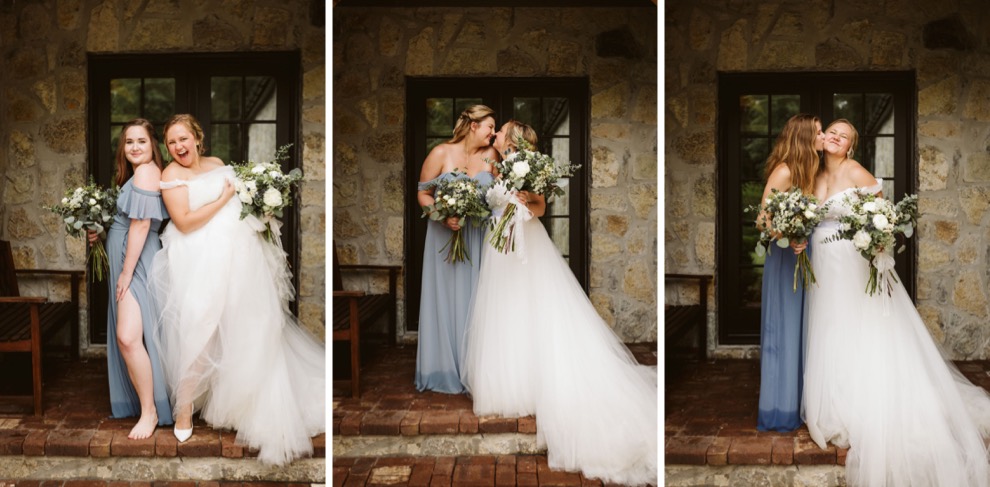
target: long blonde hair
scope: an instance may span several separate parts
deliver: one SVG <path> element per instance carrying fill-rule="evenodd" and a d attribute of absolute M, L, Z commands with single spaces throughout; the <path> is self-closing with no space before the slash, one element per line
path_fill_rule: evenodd
<path fill-rule="evenodd" d="M 488 117 L 495 118 L 495 111 L 484 105 L 479 104 L 467 108 L 461 113 L 457 121 L 453 130 L 453 136 L 447 143 L 457 143 L 464 139 L 470 131 L 472 122 L 480 122 Z"/>
<path fill-rule="evenodd" d="M 814 145 L 819 130 L 815 123 L 820 123 L 819 117 L 808 114 L 800 113 L 790 118 L 778 136 L 771 153 L 765 165 L 765 178 L 766 180 L 779 165 L 784 164 L 789 167 L 791 179 L 791 186 L 800 188 L 804 194 L 809 194 L 813 192 L 819 157 Z"/>

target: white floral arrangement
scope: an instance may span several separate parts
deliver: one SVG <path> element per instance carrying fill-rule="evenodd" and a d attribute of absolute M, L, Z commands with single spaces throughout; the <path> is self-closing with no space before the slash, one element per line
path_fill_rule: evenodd
<path fill-rule="evenodd" d="M 423 216 L 435 221 L 442 221 L 450 217 L 456 217 L 461 218 L 461 228 L 453 232 L 447 243 L 438 252 L 448 251 L 444 261 L 451 263 L 463 262 L 471 260 L 462 232 L 463 228 L 466 224 L 479 225 L 489 216 L 490 210 L 483 200 L 480 186 L 476 180 L 468 177 L 462 172 L 455 170 L 451 173 L 455 177 L 436 180 L 429 185 L 434 189 L 434 204 L 422 206 Z"/>
<path fill-rule="evenodd" d="M 112 223 L 116 209 L 116 202 L 119 190 L 115 188 L 109 189 L 97 185 L 91 178 L 88 185 L 67 190 L 60 203 L 44 208 L 60 216 L 65 224 L 66 232 L 72 237 L 86 237 L 89 230 L 96 232 L 101 238 L 90 246 L 87 256 L 87 262 L 93 270 L 90 274 L 92 280 L 101 281 L 109 270 L 108 263 L 108 258 L 103 241 L 107 229 Z"/>
<path fill-rule="evenodd" d="M 543 195 L 549 204 L 555 196 L 564 196 L 561 179 L 572 177 L 581 166 L 568 163 L 559 163 L 551 156 L 538 152 L 529 142 L 520 138 L 515 141 L 518 149 L 500 161 L 486 161 L 494 166 L 504 184 L 499 186 L 495 193 L 515 195 L 518 191 L 527 191 Z M 490 244 L 499 251 L 505 253 L 514 250 L 513 228 L 518 221 L 516 217 L 516 198 L 504 198 L 497 196 L 489 189 L 489 205 L 492 210 Z"/>
<path fill-rule="evenodd" d="M 824 217 L 828 207 L 820 205 L 816 197 L 804 194 L 799 188 L 794 187 L 787 191 L 772 190 L 762 205 L 751 206 L 745 211 L 765 212 L 765 221 L 756 223 L 762 231 L 755 250 L 758 256 L 763 256 L 770 252 L 772 241 L 776 240 L 776 246 L 785 250 L 792 242 L 799 244 L 807 241 L 816 226 Z M 800 274 L 804 288 L 817 282 L 807 252 L 801 252 L 797 256 L 792 287 L 792 291 L 796 293 L 798 278 Z"/>
<path fill-rule="evenodd" d="M 303 179 L 301 169 L 295 168 L 286 174 L 282 171 L 281 163 L 289 158 L 288 150 L 293 144 L 287 144 L 277 149 L 272 161 L 264 162 L 248 162 L 240 164 L 232 164 L 237 176 L 235 183 L 236 194 L 242 205 L 240 219 L 252 214 L 262 222 L 266 239 L 272 243 L 280 234 L 279 229 L 281 224 L 278 219 L 282 218 L 284 209 L 292 204 L 291 191 L 293 186 Z"/>
<path fill-rule="evenodd" d="M 893 255 L 897 240 L 897 235 L 902 235 L 906 238 L 913 236 L 919 215 L 917 203 L 918 199 L 917 195 L 907 195 L 897 204 L 871 193 L 857 191 L 844 199 L 851 209 L 850 215 L 842 216 L 839 220 L 838 232 L 825 241 L 850 240 L 863 257 L 870 262 L 870 273 L 866 288 L 867 294 L 872 295 L 879 290 L 890 296 L 894 282 L 898 282 L 894 268 L 895 261 Z M 902 245 L 896 252 L 902 252 L 906 246 Z"/>

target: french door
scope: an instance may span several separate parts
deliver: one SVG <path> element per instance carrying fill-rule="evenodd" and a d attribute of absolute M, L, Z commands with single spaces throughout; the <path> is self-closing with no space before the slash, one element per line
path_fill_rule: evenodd
<path fill-rule="evenodd" d="M 487 105 L 496 111 L 496 129 L 511 118 L 533 126 L 538 136 L 538 149 L 560 161 L 568 161 L 582 166 L 563 188 L 566 194 L 548 205 L 546 213 L 540 220 L 570 266 L 574 275 L 587 292 L 589 257 L 587 195 L 591 172 L 588 144 L 590 104 L 588 78 L 407 78 L 406 189 L 406 269 L 405 276 L 407 330 L 418 330 L 423 255 L 427 223 L 416 200 L 416 189 L 423 162 L 431 149 L 449 139 L 458 116 L 466 107 L 477 104 Z"/>
<path fill-rule="evenodd" d="M 298 118 L 301 89 L 299 52 L 262 53 L 130 55 L 89 55 L 89 115 L 88 146 L 90 174 L 98 184 L 112 185 L 115 178 L 114 158 L 121 127 L 130 120 L 139 117 L 148 119 L 155 127 L 163 156 L 169 158 L 161 132 L 167 119 L 177 113 L 190 113 L 198 119 L 204 129 L 207 154 L 221 158 L 226 164 L 271 160 L 277 147 L 293 142 L 288 161 L 283 162 L 285 172 L 301 166 L 302 146 L 298 130 Z M 105 283 L 95 283 L 89 289 L 90 343 L 105 343 L 108 290 Z M 283 216 L 282 242 L 293 271 L 293 284 L 298 288 L 299 239 L 297 235 L 299 203 L 297 190 L 294 204 Z M 292 302 L 292 310 L 296 313 L 296 303 Z"/>
<path fill-rule="evenodd" d="M 758 344 L 760 340 L 760 317 L 763 259 L 753 251 L 759 234 L 753 222 L 753 215 L 743 213 L 744 208 L 759 202 L 765 185 L 764 164 L 781 129 L 790 117 L 801 112 L 819 115 L 824 127 L 837 118 L 846 118 L 861 134 L 854 158 L 881 180 L 885 197 L 898 201 L 907 193 L 915 192 L 917 167 L 915 155 L 915 77 L 913 72 L 874 73 L 720 73 L 718 79 L 719 101 L 718 144 L 718 272 L 717 287 L 719 342 L 723 344 Z M 907 251 L 897 255 L 896 269 L 909 294 L 915 296 L 915 243 L 909 238 Z"/>

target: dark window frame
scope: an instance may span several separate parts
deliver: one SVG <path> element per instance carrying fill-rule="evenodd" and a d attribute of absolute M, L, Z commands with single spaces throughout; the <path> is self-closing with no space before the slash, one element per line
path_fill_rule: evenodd
<path fill-rule="evenodd" d="M 421 209 L 416 203 L 416 189 L 425 155 L 418 146 L 418 141 L 427 139 L 426 125 L 411 123 L 417 120 L 425 120 L 426 107 L 424 102 L 426 98 L 479 98 L 496 112 L 498 128 L 511 117 L 513 97 L 569 98 L 572 121 L 570 151 L 571 163 L 583 165 L 572 180 L 569 211 L 570 219 L 569 264 L 579 283 L 588 292 L 590 281 L 590 217 L 589 212 L 591 181 L 590 124 L 591 126 L 590 87 L 588 77 L 520 78 L 490 77 L 481 78 L 421 77 L 406 77 L 406 136 L 405 147 L 406 189 L 404 193 L 407 202 L 404 228 L 406 264 L 405 275 L 407 330 L 418 330 L 419 307 L 425 232 L 425 222 L 421 217 Z"/>
<path fill-rule="evenodd" d="M 210 78 L 216 76 L 269 76 L 276 79 L 276 120 L 276 147 L 291 142 L 290 157 L 283 169 L 302 168 L 301 106 L 302 102 L 302 68 L 300 50 L 270 52 L 123 54 L 87 54 L 88 79 L 87 112 L 87 166 L 90 174 L 99 184 L 110 185 L 114 174 L 113 159 L 107 160 L 105 149 L 109 143 L 111 130 L 109 89 L 111 78 L 175 78 L 175 113 L 192 113 L 204 127 L 206 146 L 210 147 L 210 129 L 212 122 L 210 110 Z M 299 289 L 299 261 L 301 253 L 301 237 L 298 233 L 300 217 L 300 190 L 294 191 L 294 201 L 282 220 L 283 243 L 291 270 L 294 288 Z M 104 282 L 89 285 L 90 343 L 106 343 L 106 331 L 101 318 L 105 317 L 108 291 Z M 292 300 L 290 307 L 293 313 L 298 313 L 298 303 Z M 161 131 L 164 127 L 156 125 L 156 130 Z"/>
<path fill-rule="evenodd" d="M 884 195 L 897 201 L 907 193 L 917 192 L 918 176 L 916 130 L 917 124 L 917 99 L 916 76 L 914 71 L 890 71 L 886 72 L 718 73 L 718 172 L 716 262 L 719 274 L 716 284 L 719 343 L 727 345 L 759 344 L 759 308 L 751 309 L 741 307 L 741 285 L 738 274 L 743 250 L 731 243 L 740 240 L 740 219 L 753 219 L 743 214 L 740 202 L 741 169 L 738 149 L 740 142 L 739 96 L 743 94 L 801 94 L 801 111 L 819 115 L 823 123 L 823 130 L 835 117 L 830 93 L 894 93 L 895 115 L 895 166 L 894 195 Z M 914 300 L 916 295 L 917 253 L 916 239 L 908 239 L 906 252 L 896 255 L 898 272 L 909 295 Z"/>

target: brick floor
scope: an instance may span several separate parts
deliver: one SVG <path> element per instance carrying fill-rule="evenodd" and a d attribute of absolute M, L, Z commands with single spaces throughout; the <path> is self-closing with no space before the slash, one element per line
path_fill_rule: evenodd
<path fill-rule="evenodd" d="M 346 436 L 373 435 L 461 434 L 492 433 L 521 433 L 536 434 L 535 419 L 531 416 L 519 418 L 476 417 L 472 411 L 473 404 L 469 396 L 416 391 L 413 381 L 415 368 L 416 346 L 401 346 L 376 352 L 376 356 L 362 369 L 362 392 L 359 398 L 333 397 L 332 434 Z M 628 347 L 642 364 L 656 365 L 655 344 L 632 344 Z"/>
<path fill-rule="evenodd" d="M 760 362 L 752 360 L 720 360 L 686 367 L 666 376 L 664 433 L 666 464 L 703 465 L 844 465 L 848 450 L 829 444 L 826 450 L 821 449 L 811 440 L 806 425 L 793 432 L 763 432 L 756 430 L 760 376 Z M 973 383 L 990 390 L 990 361 L 956 362 L 959 368 Z"/>
<path fill-rule="evenodd" d="M 43 416 L 36 417 L 0 401 L 0 455 L 91 457 L 216 457 L 234 458 L 253 457 L 258 453 L 234 442 L 235 432 L 210 428 L 197 416 L 193 438 L 180 445 L 174 437 L 170 426 L 158 428 L 154 436 L 144 440 L 130 440 L 126 436 L 137 418 L 117 419 L 109 418 L 110 412 L 106 360 L 101 358 L 76 361 L 69 361 L 52 358 L 44 362 L 45 381 L 43 389 Z M 326 458 L 325 434 L 313 438 L 314 458 Z M 15 362 L 0 362 L 0 377 L 9 377 L 17 373 L 19 365 Z M 0 395 L 16 392 L 10 389 L 23 386 L 12 381 L 0 387 Z"/>
<path fill-rule="evenodd" d="M 548 467 L 546 457 L 542 455 L 501 455 L 495 456 L 447 457 L 416 457 L 412 456 L 373 458 L 334 458 L 332 469 L 332 487 L 385 485 L 430 486 L 516 486 L 603 486 L 601 481 L 587 478 L 578 473 L 555 471 Z M 611 487 L 616 484 L 604 484 Z"/>

